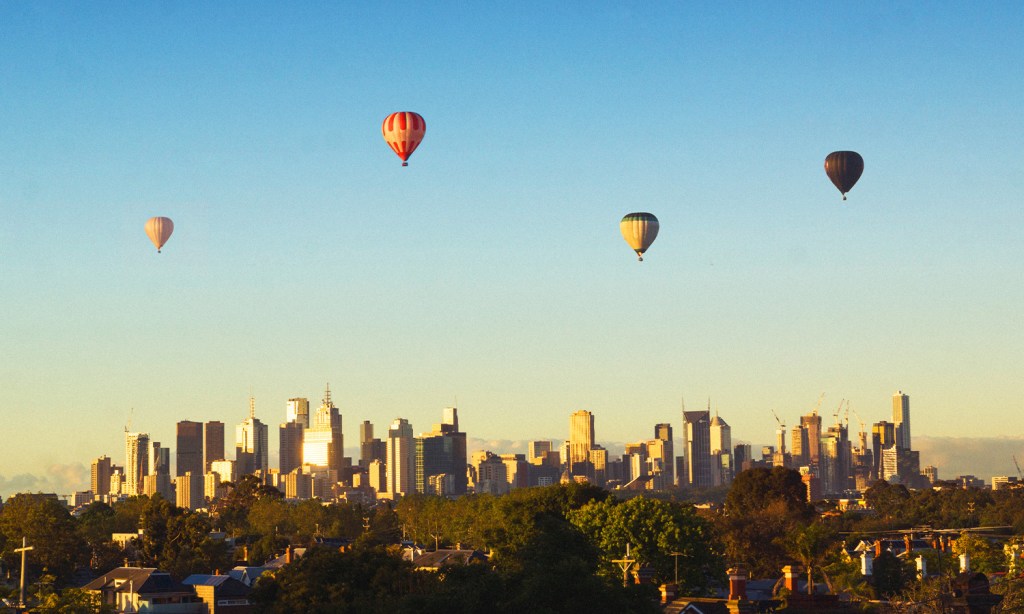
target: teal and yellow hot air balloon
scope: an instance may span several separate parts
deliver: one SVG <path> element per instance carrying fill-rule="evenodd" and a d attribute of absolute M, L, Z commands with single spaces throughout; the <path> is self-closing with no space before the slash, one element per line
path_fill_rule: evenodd
<path fill-rule="evenodd" d="M 623 217 L 620 223 L 620 230 L 625 240 L 638 256 L 639 261 L 643 262 L 643 255 L 657 237 L 659 229 L 659 221 L 653 214 L 644 212 L 633 212 Z"/>

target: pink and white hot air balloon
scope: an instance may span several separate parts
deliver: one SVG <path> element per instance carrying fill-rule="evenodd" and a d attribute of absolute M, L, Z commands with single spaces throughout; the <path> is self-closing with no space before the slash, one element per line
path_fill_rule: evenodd
<path fill-rule="evenodd" d="M 422 141 L 425 133 L 425 122 L 422 116 L 413 112 L 394 112 L 385 119 L 382 126 L 382 133 L 385 140 L 392 149 L 403 161 L 403 166 L 408 166 L 408 159 Z"/>

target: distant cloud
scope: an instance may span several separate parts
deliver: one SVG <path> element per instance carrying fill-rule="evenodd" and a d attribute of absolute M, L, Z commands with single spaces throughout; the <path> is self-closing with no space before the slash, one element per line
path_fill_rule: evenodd
<path fill-rule="evenodd" d="M 912 443 L 914 448 L 920 451 L 921 466 L 933 465 L 939 468 L 939 479 L 948 479 L 963 475 L 973 475 L 990 483 L 992 476 L 1012 476 L 1018 474 L 1012 457 L 1016 456 L 1018 462 L 1024 463 L 1024 437 L 1002 437 L 980 438 L 958 437 L 914 437 Z"/>
<path fill-rule="evenodd" d="M 90 469 L 79 463 L 75 464 L 54 464 L 49 466 L 45 474 L 39 475 L 26 473 L 15 475 L 9 478 L 0 474 L 0 494 L 5 500 L 15 493 L 32 492 L 55 493 L 61 495 L 66 495 L 77 491 L 89 489 Z"/>

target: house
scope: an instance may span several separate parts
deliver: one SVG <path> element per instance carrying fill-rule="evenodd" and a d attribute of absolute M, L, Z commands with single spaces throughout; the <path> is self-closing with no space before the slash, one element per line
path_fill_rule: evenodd
<path fill-rule="evenodd" d="M 250 587 L 235 579 L 225 575 L 194 574 L 184 579 L 183 584 L 190 587 L 195 591 L 196 595 L 205 605 L 204 614 L 248 614 L 253 611 L 248 598 L 252 591 Z"/>
<path fill-rule="evenodd" d="M 155 568 L 119 567 L 86 584 L 82 589 L 99 595 L 101 603 L 114 606 L 117 613 L 134 612 L 151 612 L 155 614 L 203 614 L 205 606 L 192 589 L 174 580 L 169 573 L 160 571 Z"/>
<path fill-rule="evenodd" d="M 454 565 L 463 565 L 471 563 L 485 562 L 489 559 L 486 554 L 478 550 L 468 549 L 439 549 L 434 551 L 424 552 L 415 556 L 412 561 L 417 570 L 438 571 L 447 566 Z"/>

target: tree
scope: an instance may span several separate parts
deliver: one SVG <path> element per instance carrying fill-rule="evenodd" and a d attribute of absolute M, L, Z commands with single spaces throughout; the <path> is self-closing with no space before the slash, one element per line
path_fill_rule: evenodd
<path fill-rule="evenodd" d="M 14 548 L 21 547 L 23 536 L 33 549 L 27 556 L 26 563 L 30 576 L 37 576 L 45 569 L 56 576 L 58 585 L 62 585 L 69 581 L 76 566 L 86 564 L 89 559 L 89 548 L 76 530 L 75 522 L 63 504 L 55 498 L 32 494 L 17 494 L 6 501 L 0 513 L 0 531 L 5 541 L 4 559 L 9 568 L 18 569 L 21 555 L 13 552 Z"/>
<path fill-rule="evenodd" d="M 878 599 L 888 599 L 903 592 L 912 581 L 916 580 L 916 570 L 913 564 L 900 559 L 890 551 L 886 550 L 879 556 L 874 559 L 872 581 Z"/>
<path fill-rule="evenodd" d="M 782 542 L 783 546 L 787 553 L 794 558 L 807 570 L 807 592 L 810 596 L 814 591 L 813 573 L 816 569 L 822 573 L 830 592 L 834 592 L 829 578 L 823 567 L 825 561 L 829 555 L 839 544 L 837 537 L 831 529 L 820 522 L 815 522 L 806 526 L 797 525 L 790 531 Z"/>
<path fill-rule="evenodd" d="M 622 502 L 612 499 L 592 502 L 579 509 L 569 513 L 569 520 L 601 550 L 603 562 L 602 569 L 612 576 L 619 575 L 610 562 L 625 555 L 627 544 L 638 565 L 655 568 L 658 582 L 667 582 L 675 578 L 676 560 L 671 553 L 682 552 L 679 569 L 682 586 L 688 586 L 693 594 L 708 594 L 712 590 L 711 582 L 724 578 L 724 564 L 714 542 L 710 523 L 696 515 L 692 506 L 640 497 L 635 497 Z"/>

